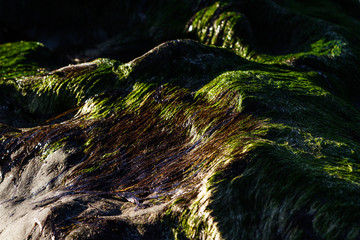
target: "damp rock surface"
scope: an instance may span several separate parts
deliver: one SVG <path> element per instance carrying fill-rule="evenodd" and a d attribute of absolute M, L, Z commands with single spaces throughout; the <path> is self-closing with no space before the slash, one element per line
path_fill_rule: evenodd
<path fill-rule="evenodd" d="M 250 239 L 360 239 L 360 97 L 360 33 L 359 2 L 354 0 L 317 2 L 284 0 L 229 1 L 184 1 L 171 4 L 156 0 L 153 6 L 147 1 L 124 2 L 124 6 L 107 4 L 104 9 L 126 11 L 130 24 L 121 28 L 115 37 L 106 26 L 109 36 L 98 37 L 83 29 L 91 38 L 76 51 L 60 51 L 37 41 L 19 41 L 0 44 L 0 239 Z M 43 39 L 62 41 L 60 29 L 51 39 L 48 29 L 33 28 L 27 34 L 42 32 Z M 5 28 L 0 24 L 0 39 L 10 39 L 10 33 L 17 29 L 14 24 Z M 0 1 L 0 7 L 15 9 L 8 1 Z M 75 58 L 83 63 L 69 62 L 69 53 Z M 97 26 L 107 25 L 110 20 L 104 19 Z M 143 52 L 126 47 L 138 45 Z M 142 45 L 145 39 L 151 39 L 150 44 Z M 132 35 L 127 35 L 131 27 L 135 29 Z M 54 6 L 47 6 L 48 15 Z M 97 5 L 94 0 L 88 10 Z M 180 18 L 173 15 L 185 12 Z"/>

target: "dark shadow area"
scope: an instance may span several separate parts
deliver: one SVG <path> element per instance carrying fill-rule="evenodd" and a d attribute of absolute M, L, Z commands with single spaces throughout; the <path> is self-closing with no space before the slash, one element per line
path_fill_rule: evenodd
<path fill-rule="evenodd" d="M 183 0 L 176 3 L 162 0 L 154 2 L 146 0 L 124 1 L 111 0 L 104 2 L 92 0 L 88 1 L 66 1 L 20 0 L 15 2 L 10 0 L 0 0 L 0 43 L 11 42 L 22 40 L 42 42 L 48 47 L 73 62 L 82 62 L 101 57 L 107 57 L 125 62 L 141 55 L 164 41 L 184 37 L 184 27 L 189 18 L 201 7 L 205 6 L 212 1 L 192 0 Z"/>

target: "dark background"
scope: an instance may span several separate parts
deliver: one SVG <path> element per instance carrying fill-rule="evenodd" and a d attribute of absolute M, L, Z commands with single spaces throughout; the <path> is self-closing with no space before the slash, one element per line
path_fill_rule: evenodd
<path fill-rule="evenodd" d="M 186 0 L 180 1 L 163 1 L 133 0 L 129 1 L 113 0 L 103 1 L 75 0 L 54 1 L 46 0 L 0 0 L 0 43 L 11 42 L 22 40 L 42 42 L 51 49 L 70 59 L 78 58 L 84 61 L 98 57 L 108 57 L 124 61 L 128 61 L 140 55 L 160 43 L 169 40 L 184 37 L 184 28 L 187 22 L 197 10 L 213 1 Z"/>

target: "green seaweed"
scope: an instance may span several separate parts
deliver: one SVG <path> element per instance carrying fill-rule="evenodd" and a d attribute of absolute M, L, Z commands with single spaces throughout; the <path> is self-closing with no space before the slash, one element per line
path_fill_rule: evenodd
<path fill-rule="evenodd" d="M 212 5 L 205 8 L 196 13 L 192 21 L 188 24 L 187 29 L 189 34 L 195 34 L 202 43 L 206 44 L 219 46 L 231 49 L 241 56 L 247 58 L 251 53 L 248 41 L 251 37 L 251 35 L 247 20 L 245 16 L 236 10 L 232 11 L 227 9 L 231 8 L 231 4 L 224 2 L 217 2 Z M 226 11 L 222 12 L 224 8 Z"/>
<path fill-rule="evenodd" d="M 359 64 L 360 60 L 355 56 L 359 54 L 358 42 L 359 34 L 355 29 L 359 24 L 359 20 L 350 17 L 343 12 L 339 15 L 337 10 L 339 6 L 344 7 L 348 12 L 351 4 L 358 8 L 355 4 L 347 2 L 342 4 L 325 1 L 321 1 L 316 4 L 300 3 L 293 1 L 267 1 L 260 0 L 244 2 L 240 4 L 233 1 L 219 1 L 199 11 L 191 20 L 188 25 L 188 32 L 202 43 L 219 46 L 230 49 L 239 55 L 257 63 L 273 64 L 293 66 L 302 70 L 318 71 L 326 77 L 317 84 L 356 105 L 359 101 L 357 93 L 350 86 L 359 86 L 356 80 L 360 74 L 359 69 L 354 66 Z M 333 21 L 323 21 L 329 18 Z M 344 80 L 348 84 L 343 84 Z"/>
<path fill-rule="evenodd" d="M 46 57 L 50 59 L 50 54 L 44 45 L 40 43 L 36 42 L 28 42 L 23 41 L 12 43 L 0 44 L 0 78 L 2 81 L 16 78 L 17 77 L 22 77 L 41 74 L 45 71 L 44 66 L 40 66 L 42 65 L 38 63 L 43 63 L 47 60 Z M 54 59 L 51 60 L 54 61 Z"/>
<path fill-rule="evenodd" d="M 195 53 L 173 64 L 172 72 L 180 72 L 183 67 L 194 63 L 201 52 L 213 51 L 226 62 L 213 73 L 207 75 L 207 82 L 194 75 L 186 81 L 192 81 L 190 86 L 183 79 L 195 71 L 191 69 L 178 76 L 151 69 L 152 64 L 168 60 L 168 53 L 161 57 L 149 54 L 130 64 L 121 64 L 104 59 L 83 65 L 70 66 L 39 77 L 31 77 L 22 87 L 25 92 L 32 86 L 49 101 L 62 103 L 57 98 L 45 93 L 73 91 L 72 102 L 67 107 L 80 106 L 78 114 L 64 125 L 56 125 L 56 135 L 51 126 L 40 127 L 40 133 L 34 132 L 33 145 L 37 144 L 37 139 L 50 144 L 41 155 L 45 156 L 64 146 L 65 142 L 85 146 L 78 149 L 78 154 L 83 155 L 83 161 L 69 177 L 84 176 L 71 184 L 72 191 L 80 191 L 85 187 L 115 193 L 131 193 L 145 201 L 147 195 L 157 194 L 148 204 L 157 204 L 167 200 L 166 194 L 181 186 L 192 186 L 203 183 L 190 202 L 180 200 L 169 209 L 168 214 L 173 214 L 171 221 L 179 222 L 179 227 L 173 227 L 174 237 L 201 238 L 207 236 L 211 238 L 233 238 L 237 236 L 247 239 L 257 238 L 261 227 L 261 236 L 267 238 L 297 238 L 320 235 L 327 236 L 334 233 L 324 228 L 328 222 L 320 222 L 330 214 L 334 214 L 345 222 L 351 221 L 350 215 L 342 215 L 340 210 L 332 210 L 331 206 L 342 199 L 335 191 L 348 195 L 355 194 L 359 180 L 358 161 L 359 143 L 350 136 L 349 129 L 356 129 L 360 113 L 349 104 L 318 85 L 324 77 L 319 72 L 298 70 L 277 65 L 267 65 L 244 61 L 222 49 L 201 47 Z M 318 206 L 324 197 L 334 200 L 317 213 L 310 211 Z M 173 42 L 160 51 L 178 47 L 193 46 L 193 41 L 182 43 Z M 333 46 L 319 42 L 321 50 L 327 55 L 331 54 Z M 349 202 L 340 208 L 345 212 L 357 207 Z M 310 228 L 302 226 L 301 221 L 316 219 Z M 57 140 L 59 135 L 67 133 L 66 141 Z M 306 220 L 293 221 L 297 214 Z M 123 176 L 114 181 L 106 176 Z M 357 235 L 357 230 L 349 230 L 349 234 Z M 108 91 L 109 86 L 115 86 L 116 91 Z M 139 162 L 143 163 L 141 167 L 131 168 Z M 163 163 L 169 161 L 174 163 L 166 167 Z M 336 184 L 328 189 L 323 187 L 329 184 Z M 101 142 L 107 142 L 106 146 L 99 147 Z M 336 236 L 343 236 L 343 232 L 339 231 Z M 235 67 L 234 59 L 240 64 Z M 78 129 L 72 133 L 68 129 Z"/>
<path fill-rule="evenodd" d="M 66 137 L 64 138 L 59 140 L 55 142 L 50 143 L 52 144 L 47 144 L 43 147 L 41 151 L 42 151 L 41 156 L 41 160 L 45 160 L 47 157 L 61 148 L 63 148 L 66 144 L 68 137 Z"/>
<path fill-rule="evenodd" d="M 38 73 L 37 65 L 3 77 L 1 87 L 16 93 L 14 100 L 25 112 L 55 117 L 68 116 L 70 110 L 73 115 L 62 121 L 20 130 L 1 125 L 2 142 L 0 151 L 3 162 L 11 162 L 11 167 L 21 169 L 34 155 L 44 158 L 61 148 L 72 147 L 73 167 L 59 187 L 68 194 L 94 194 L 132 200 L 137 207 L 149 207 L 164 203 L 169 205 L 158 216 L 171 231 L 174 239 L 355 239 L 359 236 L 360 152 L 359 111 L 356 107 L 359 73 L 356 40 L 349 40 L 348 29 L 359 31 L 349 25 L 353 18 L 346 12 L 336 16 L 334 6 L 346 6 L 338 2 L 319 1 L 313 8 L 306 2 L 258 0 L 241 3 L 222 1 L 207 5 L 196 13 L 187 26 L 187 30 L 203 43 L 217 46 L 206 46 L 191 40 L 177 40 L 164 43 L 138 58 L 124 64 L 111 59 L 98 59 L 91 62 Z M 67 235 L 76 226 L 65 221 L 52 223 L 58 237 Z M 32 51 L 33 44 L 22 42 L 20 51 L 6 57 L 15 59 L 10 65 L 22 67 L 21 51 Z M 78 224 L 91 223 L 89 219 L 78 217 Z M 171 12 L 153 20 L 161 23 Z M 306 32 L 299 32 L 298 23 L 304 24 Z M 324 16 L 323 8 L 329 8 L 330 16 Z M 17 158 L 12 159 L 12 152 L 21 152 Z M 4 168 L 3 175 L 11 168 Z M 284 36 L 291 29 L 290 36 Z"/>
<path fill-rule="evenodd" d="M 103 59 L 87 64 L 67 67 L 43 76 L 32 77 L 22 86 L 25 93 L 31 86 L 53 103 L 60 100 L 46 93 L 73 91 L 72 102 L 67 107 L 81 106 L 78 113 L 65 124 L 52 125 L 35 128 L 22 137 L 18 135 L 8 137 L 26 139 L 28 134 L 34 136 L 29 144 L 29 148 L 41 141 L 49 144 L 42 153 L 36 149 L 32 152 L 46 157 L 66 144 L 78 146 L 77 152 L 83 159 L 72 174 L 67 177 L 73 191 L 96 190 L 116 194 L 132 194 L 151 205 L 169 201 L 167 195 L 177 189 L 200 185 L 199 191 L 192 192 L 192 199 L 175 201 L 166 214 L 172 216 L 169 221 L 179 223 L 179 227 L 172 227 L 175 238 L 221 238 L 230 239 L 240 236 L 245 239 L 253 239 L 260 235 L 265 238 L 299 238 L 332 235 L 334 231 L 325 229 L 330 220 L 324 221 L 330 213 L 348 224 L 353 217 L 341 213 L 357 208 L 352 201 L 333 209 L 344 198 L 332 191 L 355 196 L 359 182 L 358 154 L 360 147 L 353 129 L 357 129 L 359 114 L 350 104 L 330 93 L 318 84 L 324 76 L 314 71 L 304 71 L 277 65 L 268 65 L 245 61 L 225 50 L 195 45 L 201 47 L 190 56 L 175 63 L 172 72 L 179 72 L 186 66 L 194 63 L 202 52 L 214 51 L 225 63 L 207 75 L 208 82 L 198 78 L 196 74 L 189 78 L 190 86 L 183 80 L 195 70 L 191 69 L 178 76 L 151 69 L 152 64 L 167 60 L 169 52 L 162 56 L 149 54 L 130 64 L 121 64 Z M 195 43 L 189 41 L 182 43 L 172 42 L 162 50 L 188 46 L 189 50 Z M 325 199 L 335 199 L 316 212 L 312 212 Z M 357 229 L 347 230 L 348 234 L 357 235 Z M 324 51 L 331 55 L 331 45 L 327 45 Z M 66 132 L 66 140 L 56 140 Z M 333 236 L 344 237 L 344 230 Z M 304 227 L 302 221 L 314 223 Z M 18 164 L 24 163 L 25 159 L 17 159 Z M 116 90 L 108 91 L 109 86 L 114 86 Z M 147 200 L 146 196 L 154 196 L 152 200 Z M 118 176 L 116 181 L 108 176 Z M 98 144 L 105 142 L 105 147 Z M 326 188 L 331 183 L 334 187 Z"/>

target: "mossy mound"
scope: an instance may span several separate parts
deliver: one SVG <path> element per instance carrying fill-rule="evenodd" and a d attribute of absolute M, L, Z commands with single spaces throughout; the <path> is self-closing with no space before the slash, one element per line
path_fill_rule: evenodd
<path fill-rule="evenodd" d="M 308 2 L 288 1 L 258 0 L 254 1 L 219 1 L 199 11 L 188 24 L 187 28 L 189 33 L 194 36 L 203 43 L 224 47 L 232 49 L 241 56 L 259 63 L 289 65 L 308 71 L 313 70 L 329 76 L 322 83 L 322 87 L 346 99 L 350 99 L 358 105 L 359 99 L 357 91 L 359 84 L 358 80 L 360 75 L 358 66 L 360 62 L 359 58 L 360 50 L 359 45 L 360 37 L 359 33 L 360 19 L 354 12 L 360 10 L 359 4 L 354 1 L 318 1 L 314 4 Z"/>
<path fill-rule="evenodd" d="M 315 7 L 303 1 L 235 1 L 205 2 L 186 25 L 190 35 L 209 46 L 190 39 L 167 41 L 128 63 L 102 58 L 80 64 L 61 67 L 61 62 L 41 44 L 33 42 L 19 42 L 0 45 L 0 90 L 1 94 L 0 197 L 0 239 L 297 239 L 358 239 L 360 235 L 360 157 L 360 114 L 357 106 L 359 85 L 359 32 L 355 26 L 359 20 L 354 11 L 360 5 L 355 1 L 320 1 Z M 344 8 L 340 15 L 333 13 L 338 5 Z"/>

